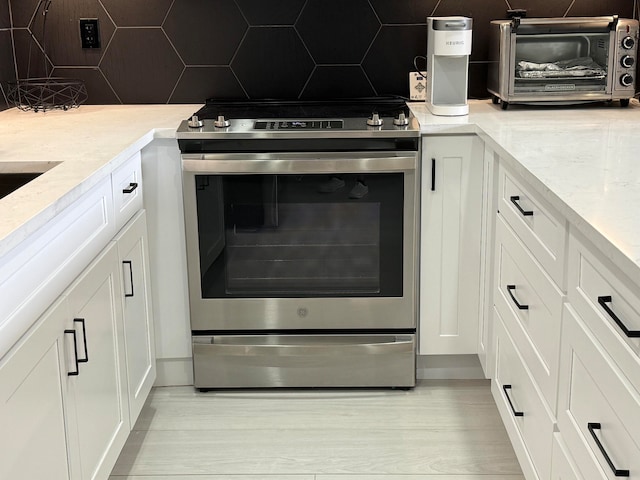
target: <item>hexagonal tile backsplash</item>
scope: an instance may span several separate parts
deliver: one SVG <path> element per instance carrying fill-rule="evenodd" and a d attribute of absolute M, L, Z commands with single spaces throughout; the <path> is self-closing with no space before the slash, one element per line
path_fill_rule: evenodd
<path fill-rule="evenodd" d="M 564 16 L 616 14 L 633 18 L 633 0 L 135 0 L 57 0 L 51 3 L 44 35 L 38 0 L 0 0 L 0 110 L 6 108 L 6 83 L 20 76 L 48 73 L 84 79 L 89 92 L 89 103 L 201 103 L 208 97 L 227 98 L 319 98 L 394 94 L 406 96 L 408 92 L 408 72 L 413 69 L 413 58 L 426 53 L 426 16 L 464 15 L 474 17 L 473 39 L 474 45 L 469 72 L 469 93 L 471 97 L 486 97 L 487 39 L 490 19 L 505 17 L 508 8 L 526 8 L 532 16 Z M 91 50 L 81 49 L 79 36 L 79 18 L 98 18 L 102 48 Z"/>

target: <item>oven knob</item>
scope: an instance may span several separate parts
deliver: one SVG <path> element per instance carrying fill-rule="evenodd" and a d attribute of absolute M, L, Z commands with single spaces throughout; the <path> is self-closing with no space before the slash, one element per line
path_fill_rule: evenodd
<path fill-rule="evenodd" d="M 223 115 L 220 115 L 216 118 L 218 119 L 214 121 L 214 127 L 219 128 L 224 128 L 229 127 L 230 123 Z"/>
<path fill-rule="evenodd" d="M 203 125 L 203 121 L 199 120 L 198 116 L 194 115 L 193 115 L 189 121 L 188 119 L 188 127 L 193 128 L 201 128 Z"/>
<path fill-rule="evenodd" d="M 620 62 L 622 66 L 622 67 L 629 68 L 633 66 L 634 64 L 634 59 L 632 56 L 626 55 L 621 58 Z"/>
<path fill-rule="evenodd" d="M 630 36 L 627 36 L 623 38 L 621 43 L 623 48 L 627 50 L 634 48 L 635 42 L 634 38 Z"/>
<path fill-rule="evenodd" d="M 394 118 L 393 123 L 397 126 L 404 126 L 408 125 L 409 121 L 406 117 L 405 113 L 399 113 L 398 117 Z"/>
<path fill-rule="evenodd" d="M 632 85 L 633 83 L 633 76 L 627 73 L 624 73 L 620 78 L 620 82 L 624 87 L 628 87 Z"/>
<path fill-rule="evenodd" d="M 367 119 L 367 125 L 372 126 L 382 126 L 383 124 L 383 119 L 381 118 L 380 117 L 378 113 L 373 113 L 371 117 Z"/>

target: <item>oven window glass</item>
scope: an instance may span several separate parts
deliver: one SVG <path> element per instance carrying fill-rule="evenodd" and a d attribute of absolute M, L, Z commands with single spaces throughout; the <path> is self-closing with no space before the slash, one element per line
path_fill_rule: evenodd
<path fill-rule="evenodd" d="M 562 34 L 550 34 L 520 35 L 516 37 L 515 60 L 513 66 L 514 70 L 514 93 L 530 93 L 541 92 L 545 93 L 598 92 L 605 92 L 607 85 L 607 71 L 609 59 L 609 44 L 610 38 L 608 33 L 566 33 Z"/>
<path fill-rule="evenodd" d="M 373 174 L 311 175 L 196 175 L 196 190 L 202 298 L 343 296 L 348 297 L 402 296 L 403 222 L 404 177 L 402 173 L 377 173 Z"/>

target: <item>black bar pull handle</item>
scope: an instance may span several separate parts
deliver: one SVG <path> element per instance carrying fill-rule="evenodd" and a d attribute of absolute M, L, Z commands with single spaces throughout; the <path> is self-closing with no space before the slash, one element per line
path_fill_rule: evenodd
<path fill-rule="evenodd" d="M 436 171 L 436 159 L 432 157 L 431 176 L 431 191 L 435 191 Z"/>
<path fill-rule="evenodd" d="M 129 270 L 130 286 L 130 293 L 125 292 L 125 297 L 133 297 L 134 295 L 134 281 L 133 276 L 132 261 L 126 260 L 122 261 L 123 265 L 128 265 Z"/>
<path fill-rule="evenodd" d="M 64 330 L 64 334 L 71 334 L 73 338 L 73 345 L 74 355 L 75 369 L 74 371 L 70 371 L 68 372 L 68 376 L 77 376 L 79 373 L 79 367 L 77 350 L 76 337 L 76 331 L 72 329 L 67 329 L 69 330 Z"/>
<path fill-rule="evenodd" d="M 612 296 L 598 296 L 598 302 L 605 311 L 614 321 L 620 328 L 627 337 L 632 338 L 640 338 L 640 330 L 630 330 L 607 304 L 612 302 Z"/>
<path fill-rule="evenodd" d="M 138 186 L 138 183 L 134 182 L 130 182 L 129 187 L 123 189 L 122 192 L 126 194 L 129 194 L 136 190 Z"/>
<path fill-rule="evenodd" d="M 603 446 L 595 432 L 595 430 L 601 430 L 601 423 L 595 423 L 588 422 L 588 429 L 595 442 L 606 461 L 609 466 L 616 477 L 629 477 L 630 475 L 629 470 L 623 469 L 617 469 L 614 465 L 610 457 Z"/>
<path fill-rule="evenodd" d="M 77 359 L 78 363 L 87 363 L 89 359 L 88 358 L 87 339 L 86 334 L 86 330 L 85 319 L 81 318 L 74 318 L 74 323 L 80 323 L 82 326 L 82 332 L 84 347 L 84 359 Z M 77 354 L 76 352 L 76 356 L 77 358 Z"/>
<path fill-rule="evenodd" d="M 519 310 L 528 310 L 529 306 L 525 304 L 520 304 L 513 293 L 513 292 L 516 288 L 516 286 L 514 285 L 507 285 L 507 291 L 513 302 Z"/>
<path fill-rule="evenodd" d="M 531 216 L 535 213 L 534 212 L 529 210 L 524 210 L 520 204 L 518 203 L 520 199 L 520 196 L 510 196 L 510 201 L 513 203 L 523 216 Z"/>
<path fill-rule="evenodd" d="M 513 404 L 508 392 L 508 390 L 512 390 L 512 386 L 510 384 L 506 384 L 504 385 L 503 386 L 503 390 L 514 416 L 520 417 L 524 416 L 524 412 L 520 411 L 516 411 Z"/>

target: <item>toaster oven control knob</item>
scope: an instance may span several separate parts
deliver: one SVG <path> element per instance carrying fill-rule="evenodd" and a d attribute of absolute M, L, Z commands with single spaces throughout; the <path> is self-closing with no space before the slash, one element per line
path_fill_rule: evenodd
<path fill-rule="evenodd" d="M 367 119 L 366 123 L 370 126 L 382 126 L 383 124 L 383 120 L 384 119 L 380 118 L 379 114 L 374 112 L 371 117 Z"/>
<path fill-rule="evenodd" d="M 635 44 L 635 42 L 634 38 L 630 36 L 627 36 L 623 38 L 621 43 L 623 48 L 627 50 L 629 50 L 633 48 Z"/>
<path fill-rule="evenodd" d="M 628 87 L 632 85 L 633 83 L 633 76 L 627 73 L 624 73 L 620 78 L 620 82 L 624 87 Z"/>
<path fill-rule="evenodd" d="M 623 68 L 629 68 L 633 66 L 634 64 L 634 60 L 633 56 L 625 55 L 621 58 L 620 62 Z"/>
<path fill-rule="evenodd" d="M 394 125 L 399 126 L 404 126 L 408 125 L 409 121 L 406 117 L 405 113 L 401 112 L 393 121 Z"/>
<path fill-rule="evenodd" d="M 188 121 L 187 123 L 189 128 L 200 128 L 203 126 L 203 122 L 199 119 L 197 115 L 193 115 Z"/>
<path fill-rule="evenodd" d="M 219 128 L 224 128 L 229 127 L 230 123 L 223 115 L 219 115 L 215 121 L 214 122 L 214 127 Z"/>

